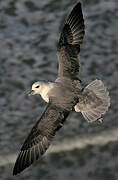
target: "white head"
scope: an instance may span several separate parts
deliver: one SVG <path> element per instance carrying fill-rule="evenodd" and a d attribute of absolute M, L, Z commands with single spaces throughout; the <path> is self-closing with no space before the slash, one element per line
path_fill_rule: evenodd
<path fill-rule="evenodd" d="M 40 82 L 35 82 L 32 86 L 32 91 L 27 95 L 31 96 L 36 94 L 40 94 L 42 84 L 44 83 Z"/>

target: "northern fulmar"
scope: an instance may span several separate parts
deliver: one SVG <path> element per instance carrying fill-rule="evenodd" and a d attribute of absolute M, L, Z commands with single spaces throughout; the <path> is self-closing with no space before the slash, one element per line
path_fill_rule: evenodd
<path fill-rule="evenodd" d="M 44 81 L 35 82 L 32 86 L 32 90 L 29 96 L 37 94 L 40 94 L 41 96 L 48 104 L 44 112 L 41 117 L 31 131 L 24 143 L 20 151 L 15 164 L 13 172 L 13 176 L 19 173 L 29 166 L 38 159 L 45 153 L 57 131 L 62 127 L 64 122 L 71 111 L 74 110 L 77 112 L 81 112 L 84 117 L 88 122 L 92 122 L 101 119 L 103 114 L 107 111 L 110 104 L 110 99 L 109 94 L 106 88 L 101 80 L 96 80 L 92 81 L 89 85 L 83 88 L 81 84 L 80 71 L 80 59 L 79 54 L 80 50 L 80 46 L 83 41 L 83 39 L 85 32 L 85 28 L 83 16 L 80 2 L 75 5 L 75 6 L 66 20 L 62 29 L 59 41 L 58 43 L 57 52 L 59 64 L 58 76 L 55 82 L 42 82 Z"/>

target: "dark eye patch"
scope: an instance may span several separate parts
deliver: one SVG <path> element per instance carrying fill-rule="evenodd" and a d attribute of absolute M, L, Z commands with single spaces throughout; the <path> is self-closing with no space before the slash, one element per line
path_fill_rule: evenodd
<path fill-rule="evenodd" d="M 39 88 L 39 85 L 35 87 L 35 88 Z"/>

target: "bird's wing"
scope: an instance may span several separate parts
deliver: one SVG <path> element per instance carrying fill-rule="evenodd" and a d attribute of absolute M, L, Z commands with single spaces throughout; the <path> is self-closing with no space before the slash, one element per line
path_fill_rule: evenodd
<path fill-rule="evenodd" d="M 51 141 L 55 134 L 57 130 L 59 130 L 64 122 L 69 113 L 69 112 L 63 109 L 62 109 L 51 103 L 49 103 L 46 108 L 40 119 L 32 129 L 29 135 L 25 141 L 18 156 L 14 167 L 13 174 L 14 175 L 18 174 L 26 168 L 30 166 L 32 163 L 43 155 L 49 146 L 51 142 Z"/>
<path fill-rule="evenodd" d="M 85 33 L 84 29 L 85 29 L 83 16 L 81 7 L 81 3 L 79 2 L 73 9 L 72 11 L 65 22 L 64 26 L 62 30 L 58 45 L 58 52 L 57 52 L 59 64 L 59 69 L 58 76 L 61 77 L 68 77 L 72 79 L 79 79 L 80 67 L 79 57 L 78 55 L 80 51 L 80 45 L 83 41 L 84 33 Z"/>

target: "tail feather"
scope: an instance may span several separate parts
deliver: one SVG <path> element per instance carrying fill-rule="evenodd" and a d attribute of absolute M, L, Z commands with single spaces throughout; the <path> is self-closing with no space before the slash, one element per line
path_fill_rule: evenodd
<path fill-rule="evenodd" d="M 85 88 L 83 92 L 82 99 L 81 97 L 79 102 L 75 107 L 75 111 L 79 112 L 80 111 L 83 115 L 86 120 L 90 122 L 92 122 L 100 118 L 107 111 L 109 106 L 110 106 L 110 100 L 109 93 L 101 80 L 94 80 L 86 87 Z"/>

